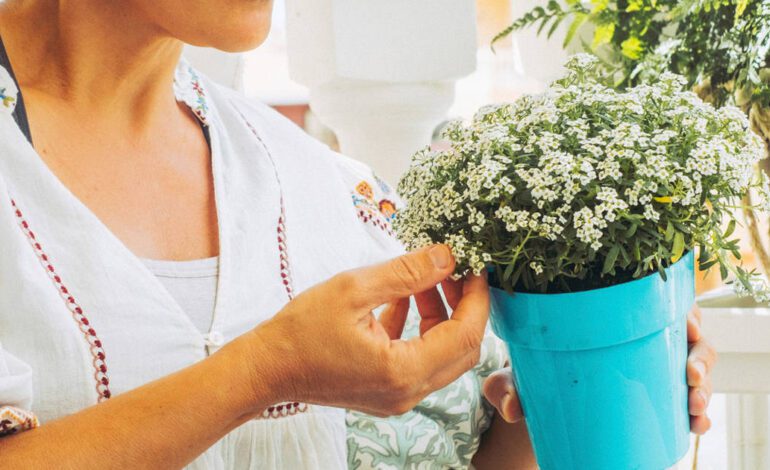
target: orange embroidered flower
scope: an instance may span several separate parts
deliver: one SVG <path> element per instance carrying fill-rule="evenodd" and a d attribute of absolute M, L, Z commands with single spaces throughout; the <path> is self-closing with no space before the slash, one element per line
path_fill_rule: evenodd
<path fill-rule="evenodd" d="M 374 193 L 372 188 L 370 184 L 366 181 L 361 181 L 356 187 L 357 193 L 361 195 L 370 200 L 374 199 Z"/>
<path fill-rule="evenodd" d="M 379 202 L 379 209 L 382 214 L 388 219 L 392 219 L 395 215 L 397 211 L 396 205 L 391 201 L 387 199 L 384 199 Z"/>

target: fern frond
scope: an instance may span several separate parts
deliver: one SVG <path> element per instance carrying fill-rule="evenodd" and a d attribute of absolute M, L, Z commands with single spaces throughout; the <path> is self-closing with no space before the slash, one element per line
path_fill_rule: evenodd
<path fill-rule="evenodd" d="M 565 8 L 557 0 L 549 0 L 545 6 L 537 6 L 515 21 L 492 39 L 491 46 L 492 50 L 495 51 L 495 44 L 509 36 L 513 33 L 534 26 L 538 26 L 538 34 L 545 30 L 546 26 L 551 23 L 547 36 L 549 37 L 554 33 L 559 24 L 567 17 L 580 13 L 587 13 L 586 9 L 578 2 L 567 0 L 567 4 Z"/>

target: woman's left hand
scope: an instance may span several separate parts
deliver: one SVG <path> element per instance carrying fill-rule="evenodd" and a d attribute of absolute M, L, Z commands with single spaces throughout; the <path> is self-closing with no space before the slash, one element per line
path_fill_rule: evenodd
<path fill-rule="evenodd" d="M 701 335 L 701 311 L 696 305 L 688 315 L 687 330 L 689 349 L 689 354 L 687 368 L 687 381 L 690 388 L 689 397 L 690 427 L 692 432 L 696 434 L 703 434 L 708 431 L 711 426 L 711 422 L 707 415 L 707 409 L 712 393 L 711 372 L 717 357 L 715 350 Z"/>
<path fill-rule="evenodd" d="M 687 329 L 689 348 L 689 354 L 687 366 L 687 381 L 690 388 L 689 395 L 690 429 L 693 433 L 704 434 L 711 427 L 711 422 L 707 415 L 707 408 L 712 394 L 711 379 L 711 372 L 713 365 L 716 361 L 716 353 L 711 345 L 701 335 L 701 313 L 696 305 L 688 316 Z M 486 398 L 498 411 L 502 418 L 511 423 L 521 420 L 523 415 L 517 393 L 514 387 L 510 369 L 502 369 L 490 375 L 484 383 L 483 391 Z"/>

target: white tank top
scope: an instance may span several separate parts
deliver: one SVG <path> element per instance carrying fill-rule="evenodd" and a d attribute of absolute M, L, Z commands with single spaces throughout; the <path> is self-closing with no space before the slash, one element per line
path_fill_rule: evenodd
<path fill-rule="evenodd" d="M 142 259 L 143 263 L 159 280 L 202 334 L 207 334 L 211 328 L 215 304 L 219 261 L 218 257 L 185 261 L 174 261 Z"/>

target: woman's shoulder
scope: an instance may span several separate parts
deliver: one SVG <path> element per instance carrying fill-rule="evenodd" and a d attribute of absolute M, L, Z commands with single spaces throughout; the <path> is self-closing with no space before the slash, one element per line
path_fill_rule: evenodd
<path fill-rule="evenodd" d="M 289 146 L 288 145 L 312 151 L 308 158 L 316 158 L 320 155 L 330 157 L 333 152 L 324 144 L 311 136 L 302 128 L 270 106 L 255 98 L 249 97 L 243 93 L 212 82 L 208 83 L 214 103 L 220 114 L 231 115 L 237 119 L 245 121 L 256 133 L 258 137 L 269 141 L 273 145 Z"/>
<path fill-rule="evenodd" d="M 368 247 L 370 253 L 400 254 L 404 249 L 393 233 L 391 223 L 402 203 L 391 186 L 377 176 L 369 166 L 362 162 L 338 153 L 308 134 L 293 122 L 268 105 L 225 87 L 208 82 L 203 84 L 211 88 L 212 104 L 222 122 L 225 131 L 232 139 L 257 139 L 269 153 L 281 177 L 281 182 L 289 198 L 302 206 L 305 215 L 318 211 L 317 217 L 341 230 L 343 226 L 360 235 L 361 247 Z M 384 249 L 374 251 L 372 242 Z M 325 226 L 320 220 L 317 226 Z"/>

